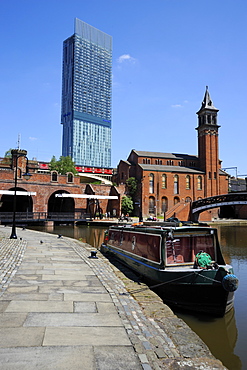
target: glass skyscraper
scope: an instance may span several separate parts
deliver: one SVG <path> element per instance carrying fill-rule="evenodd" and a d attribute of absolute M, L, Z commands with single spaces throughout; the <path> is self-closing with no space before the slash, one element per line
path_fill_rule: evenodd
<path fill-rule="evenodd" d="M 70 156 L 76 165 L 100 167 L 108 168 L 111 167 L 111 101 L 112 79 L 112 37 L 78 19 L 75 19 L 75 25 L 74 34 L 63 42 L 63 48 L 62 102 L 61 121 L 63 125 L 62 156 Z"/>

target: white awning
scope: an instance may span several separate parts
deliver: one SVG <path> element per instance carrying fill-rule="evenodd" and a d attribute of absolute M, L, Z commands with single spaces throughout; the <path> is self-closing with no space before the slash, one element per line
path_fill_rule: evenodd
<path fill-rule="evenodd" d="M 16 195 L 27 196 L 36 196 L 36 192 L 19 191 L 16 191 Z M 0 190 L 0 194 L 7 195 L 14 195 L 15 191 L 14 193 L 14 190 Z"/>
<path fill-rule="evenodd" d="M 63 193 L 59 194 L 55 194 L 55 197 L 61 197 L 65 198 L 69 197 L 74 198 L 94 199 L 110 199 L 108 200 L 118 199 L 118 196 L 107 196 L 97 195 L 79 194 L 74 194 Z"/>

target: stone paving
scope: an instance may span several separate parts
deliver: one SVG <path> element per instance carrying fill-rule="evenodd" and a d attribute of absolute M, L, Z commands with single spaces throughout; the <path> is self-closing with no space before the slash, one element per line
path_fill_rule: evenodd
<path fill-rule="evenodd" d="M 192 332 L 184 322 L 176 317 L 168 307 L 152 292 L 147 290 L 139 284 L 129 279 L 98 252 L 99 258 L 90 258 L 93 247 L 69 238 L 59 238 L 55 235 L 28 230 L 18 230 L 18 240 L 9 240 L 10 228 L 0 226 L 1 291 L 0 296 L 0 361 L 2 370 L 23 369 L 27 370 L 36 369 L 132 370 L 187 369 L 225 369 L 220 361 L 216 360 L 205 345 L 196 334 Z"/>

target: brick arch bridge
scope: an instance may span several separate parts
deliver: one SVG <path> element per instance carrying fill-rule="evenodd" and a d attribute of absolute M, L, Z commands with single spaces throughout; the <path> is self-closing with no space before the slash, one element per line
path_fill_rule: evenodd
<path fill-rule="evenodd" d="M 29 213 L 28 217 L 32 218 L 39 217 L 45 218 L 53 213 L 60 213 L 65 212 L 73 214 L 76 218 L 88 213 L 90 203 L 90 213 L 96 213 L 96 200 L 93 205 L 86 199 L 75 196 L 84 194 L 98 196 L 102 197 L 98 203 L 98 207 L 102 213 L 119 216 L 120 210 L 121 198 L 124 193 L 124 189 L 110 185 L 104 184 L 90 184 L 80 183 L 80 176 L 74 176 L 72 181 L 65 175 L 58 175 L 56 181 L 53 181 L 51 174 L 32 173 L 31 179 L 26 180 L 22 177 L 18 177 L 17 192 L 17 205 L 16 212 L 23 213 Z M 11 218 L 13 210 L 14 176 L 14 170 L 8 169 L 1 172 L 0 183 L 0 222 L 7 217 Z M 55 195 L 61 193 L 74 194 L 74 198 L 57 198 Z M 109 199 L 115 196 L 115 200 Z M 3 215 L 8 213 L 10 215 Z"/>
<path fill-rule="evenodd" d="M 247 192 L 243 192 L 239 193 L 231 193 L 210 197 L 198 200 L 191 203 L 191 213 L 190 220 L 197 222 L 199 218 L 200 213 L 213 208 L 220 208 L 219 213 L 219 218 L 247 218 L 247 207 L 242 208 L 247 205 Z"/>

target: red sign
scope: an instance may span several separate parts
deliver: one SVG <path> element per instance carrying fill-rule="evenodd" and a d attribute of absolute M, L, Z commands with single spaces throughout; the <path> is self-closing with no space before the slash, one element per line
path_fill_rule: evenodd
<path fill-rule="evenodd" d="M 39 168 L 42 169 L 49 169 L 49 165 L 45 163 L 39 163 Z"/>
<path fill-rule="evenodd" d="M 112 174 L 112 169 L 105 169 L 104 172 L 106 174 Z"/>

